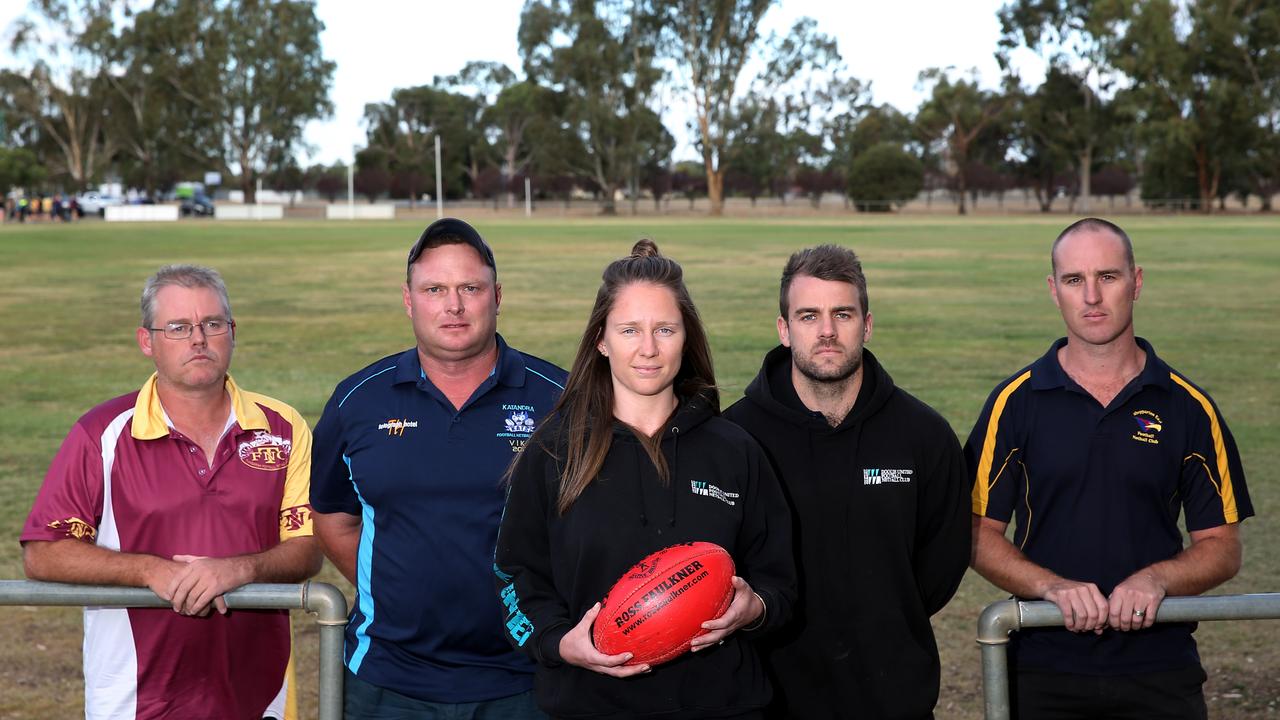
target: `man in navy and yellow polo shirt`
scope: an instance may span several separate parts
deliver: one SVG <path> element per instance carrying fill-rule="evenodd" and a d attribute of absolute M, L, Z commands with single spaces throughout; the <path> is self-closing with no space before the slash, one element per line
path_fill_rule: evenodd
<path fill-rule="evenodd" d="M 1203 391 L 1157 357 L 1151 345 L 1133 334 L 1133 308 L 1144 283 L 1127 234 L 1110 222 L 1089 218 L 1067 227 L 1053 244 L 1049 289 L 1068 331 L 1043 357 L 994 388 L 970 437 L 965 451 L 974 476 L 972 502 L 975 519 L 973 567 L 994 584 L 1022 599 L 1044 599 L 1056 603 L 1063 613 L 1066 628 L 1027 629 L 1016 634 L 1011 650 L 1014 710 L 1020 718 L 1074 717 L 1205 718 L 1202 670 L 1193 636 L 1194 624 L 1154 624 L 1164 596 L 1201 594 L 1236 575 L 1241 563 L 1240 522 L 1253 514 L 1235 442 L 1215 404 Z M 1192 543 L 1184 548 L 1177 522 L 1182 512 Z M 1012 543 L 1004 534 L 1010 519 L 1016 520 Z"/>
<path fill-rule="evenodd" d="M 512 651 L 503 634 L 506 613 L 492 591 L 491 573 L 496 536 L 505 500 L 504 472 L 562 391 L 566 374 L 554 365 L 509 347 L 495 331 L 502 294 L 491 249 L 469 224 L 449 217 L 427 227 L 409 252 L 403 298 L 417 346 L 375 362 L 338 384 L 316 428 L 311 501 L 316 513 L 316 531 L 330 560 L 358 589 L 346 636 L 346 718 L 393 717 L 541 718 L 532 699 L 533 664 L 522 655 Z"/>
<path fill-rule="evenodd" d="M 156 371 L 140 390 L 108 401 L 88 412 L 73 426 L 52 464 L 21 534 L 27 576 L 39 580 L 148 587 L 173 605 L 173 610 L 93 607 L 84 609 L 85 715 L 93 719 L 295 717 L 291 677 L 289 616 L 286 611 L 226 611 L 222 594 L 250 582 L 300 582 L 318 571 L 322 557 L 312 536 L 307 500 L 312 435 L 296 410 L 274 399 L 241 390 L 227 373 L 235 343 L 235 327 L 225 286 L 218 273 L 195 265 L 166 266 L 148 281 L 141 296 L 142 324 L 136 334 L 141 351 L 154 361 Z"/>

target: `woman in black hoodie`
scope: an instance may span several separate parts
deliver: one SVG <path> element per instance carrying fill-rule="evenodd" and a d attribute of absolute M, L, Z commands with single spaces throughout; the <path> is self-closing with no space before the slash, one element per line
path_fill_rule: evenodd
<path fill-rule="evenodd" d="M 540 707 L 554 717 L 635 717 L 698 718 L 759 717 L 771 694 L 751 636 L 777 627 L 789 617 L 796 594 L 789 513 L 781 490 L 760 448 L 748 434 L 719 417 L 719 402 L 706 335 L 677 263 L 660 255 L 652 241 L 640 240 L 630 256 L 609 264 L 560 401 L 532 438 L 512 469 L 508 499 L 495 552 L 495 568 L 510 640 L 539 664 L 534 688 Z M 605 594 L 622 573 L 648 554 L 679 542 L 708 541 L 724 547 L 735 560 L 734 597 L 728 611 L 694 641 L 692 652 L 660 666 L 627 665 L 631 654 L 603 655 L 591 643 L 591 628 Z"/>

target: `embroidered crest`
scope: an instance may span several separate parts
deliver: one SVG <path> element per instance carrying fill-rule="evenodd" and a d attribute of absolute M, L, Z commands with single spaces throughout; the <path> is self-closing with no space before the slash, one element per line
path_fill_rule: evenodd
<path fill-rule="evenodd" d="M 96 529 L 88 523 L 75 516 L 66 519 L 53 521 L 46 525 L 50 529 L 63 532 L 67 538 L 82 539 L 87 538 L 91 540 L 96 539 Z"/>
<path fill-rule="evenodd" d="M 311 509 L 309 505 L 302 505 L 282 510 L 280 517 L 281 530 L 287 532 L 296 531 L 302 529 L 311 518 Z"/>
<path fill-rule="evenodd" d="M 534 419 L 525 411 L 513 411 L 505 421 L 506 431 L 512 433 L 532 433 L 534 429 L 535 425 Z"/>
<path fill-rule="evenodd" d="M 1159 444 L 1159 434 L 1163 428 L 1163 423 L 1161 419 L 1155 412 L 1147 410 L 1136 410 L 1132 416 L 1137 425 L 1137 430 L 1130 438 L 1136 441 L 1154 445 Z"/>
<path fill-rule="evenodd" d="M 502 409 L 508 415 L 503 421 L 503 429 L 494 436 L 506 439 L 512 452 L 517 453 L 521 451 L 536 428 L 536 423 L 534 415 L 535 409 L 532 405 L 516 404 L 503 404 Z"/>
<path fill-rule="evenodd" d="M 290 440 L 260 430 L 255 432 L 253 438 L 245 442 L 240 443 L 238 447 L 238 456 L 245 465 L 258 470 L 271 471 L 281 470 L 288 467 L 292 444 Z"/>

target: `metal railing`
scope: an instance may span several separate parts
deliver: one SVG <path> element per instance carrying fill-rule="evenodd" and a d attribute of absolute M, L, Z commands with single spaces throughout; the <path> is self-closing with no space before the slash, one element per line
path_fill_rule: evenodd
<path fill-rule="evenodd" d="M 1056 604 L 1044 601 L 1024 602 L 1012 600 L 1003 600 L 988 605 L 979 617 L 977 641 L 981 646 L 981 652 L 986 720 L 1008 720 L 1010 716 L 1008 665 L 1006 647 L 1010 640 L 1010 634 L 1023 628 L 1064 626 L 1064 619 Z M 1280 619 L 1280 593 L 1242 595 L 1183 597 L 1165 598 L 1159 607 L 1156 622 L 1187 622 L 1221 620 Z"/>
<path fill-rule="evenodd" d="M 229 609 L 301 609 L 317 615 L 319 630 L 319 680 L 318 719 L 323 720 L 341 720 L 343 711 L 343 691 L 344 669 L 343 660 L 344 630 L 347 620 L 347 603 L 342 593 L 332 585 L 316 582 L 307 582 L 300 584 L 250 584 L 223 595 Z M 51 606 L 84 606 L 165 608 L 171 605 L 146 588 L 80 585 L 32 581 L 0 580 L 0 605 Z"/>

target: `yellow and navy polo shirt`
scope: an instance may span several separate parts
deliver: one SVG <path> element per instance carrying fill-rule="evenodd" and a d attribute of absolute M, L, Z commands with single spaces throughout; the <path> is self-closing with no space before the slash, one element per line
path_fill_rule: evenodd
<path fill-rule="evenodd" d="M 1143 371 L 1105 407 L 1069 377 L 1056 359 L 1065 337 L 1034 363 L 998 385 L 989 397 L 965 447 L 972 478 L 972 511 L 977 515 L 1015 524 L 1012 542 L 1033 562 L 1065 578 L 1095 583 L 1105 596 L 1135 571 L 1176 555 L 1184 547 L 1178 521 L 1180 513 L 1189 532 L 1239 522 L 1253 514 L 1237 447 L 1223 417 L 1207 394 L 1157 357 L 1148 341 L 1136 339 L 1148 357 Z M 1020 668 L 1091 674 L 1151 672 L 1188 667 L 1199 662 L 1190 624 L 1160 624 L 1143 631 L 1074 634 L 1059 628 L 1028 629 L 1017 634 L 1013 651 Z"/>

